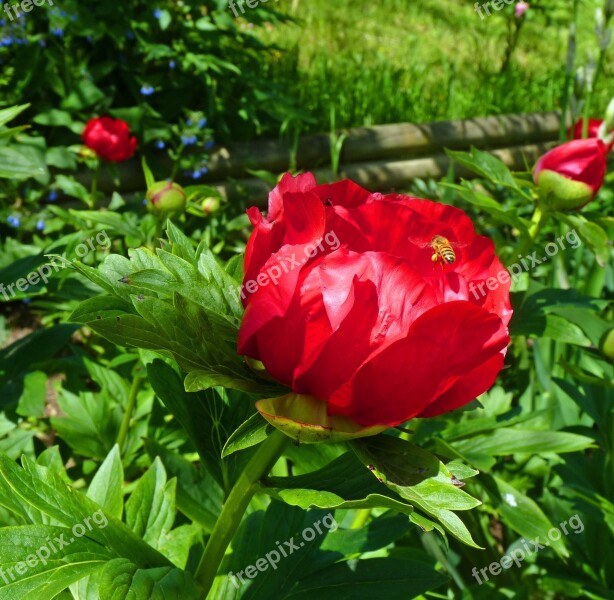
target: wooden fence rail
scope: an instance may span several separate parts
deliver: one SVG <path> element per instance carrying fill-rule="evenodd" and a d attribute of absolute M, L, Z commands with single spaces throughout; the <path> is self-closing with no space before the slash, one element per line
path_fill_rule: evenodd
<path fill-rule="evenodd" d="M 450 162 L 443 149 L 467 150 L 472 146 L 492 152 L 512 168 L 521 169 L 530 165 L 559 138 L 560 117 L 556 112 L 519 115 L 507 115 L 418 125 L 406 123 L 357 128 L 339 132 L 346 135 L 340 158 L 340 176 L 350 178 L 369 189 L 384 191 L 406 187 L 416 178 L 440 178 L 447 173 Z M 212 156 L 208 165 L 208 174 L 198 181 L 216 186 L 228 199 L 247 192 L 254 201 L 266 197 L 269 187 L 266 183 L 249 175 L 248 170 L 265 170 L 276 174 L 290 169 L 293 157 L 296 168 L 314 171 L 320 182 L 330 181 L 332 176 L 329 168 L 331 157 L 330 137 L 324 134 L 302 136 L 295 145 L 290 140 L 256 140 L 218 149 Z M 129 161 L 120 165 L 121 190 L 126 191 L 142 190 L 145 184 L 137 161 Z M 172 169 L 169 161 L 153 161 L 154 171 L 161 177 Z M 112 180 L 102 177 L 101 189 L 113 189 Z M 82 174 L 80 180 L 87 185 L 89 174 Z M 460 176 L 470 175 L 458 167 L 456 173 Z"/>

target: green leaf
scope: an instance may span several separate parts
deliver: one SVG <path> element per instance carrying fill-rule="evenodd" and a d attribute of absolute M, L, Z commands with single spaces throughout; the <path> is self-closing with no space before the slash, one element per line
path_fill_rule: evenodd
<path fill-rule="evenodd" d="M 69 112 L 56 109 L 52 109 L 48 111 L 37 115 L 33 119 L 34 122 L 41 125 L 57 127 L 60 126 L 71 127 L 73 123 L 73 118 Z"/>
<path fill-rule="evenodd" d="M 99 505 L 80 493 L 67 486 L 59 474 L 55 471 L 33 463 L 24 457 L 22 468 L 4 455 L 0 454 L 0 503 L 24 522 L 39 524 L 46 523 L 71 528 L 76 524 L 89 524 L 86 536 L 102 547 L 107 547 L 118 556 L 123 556 L 142 566 L 168 566 L 168 560 L 138 537 L 123 523 L 110 515 L 106 515 Z M 92 515 L 97 518 L 92 522 Z"/>
<path fill-rule="evenodd" d="M 500 203 L 492 198 L 471 188 L 469 182 L 465 182 L 461 185 L 450 183 L 440 183 L 442 187 L 456 191 L 462 199 L 476 207 L 483 210 L 502 223 L 508 224 L 518 229 L 523 235 L 528 236 L 528 229 L 525 223 L 517 214 L 517 210 L 504 210 Z"/>
<path fill-rule="evenodd" d="M 369 591 L 369 597 L 400 598 L 411 597 L 437 587 L 446 582 L 445 578 L 435 571 L 430 561 L 411 561 L 395 558 L 348 561 L 347 556 L 359 557 L 368 552 L 380 551 L 407 533 L 408 525 L 401 517 L 386 515 L 376 518 L 359 530 L 346 530 L 340 527 L 332 513 L 323 511 L 305 511 L 272 501 L 265 512 L 257 511 L 244 520 L 232 543 L 232 554 L 227 554 L 208 598 L 212 600 L 225 600 L 229 598 L 256 600 L 271 598 L 290 600 L 298 597 L 307 599 L 319 597 L 320 591 L 332 598 L 362 598 L 361 587 Z M 246 569 L 261 558 L 265 559 L 265 565 L 260 565 L 257 578 L 251 580 L 245 576 Z M 278 544 L 289 550 L 284 557 L 279 553 Z M 284 545 L 284 541 L 293 542 L 295 547 Z M 392 570 L 383 571 L 389 563 Z M 344 590 L 334 595 L 333 589 Z"/>
<path fill-rule="evenodd" d="M 124 505 L 123 498 L 124 473 L 119 448 L 116 444 L 99 468 L 91 483 L 87 493 L 88 497 L 105 509 L 105 513 L 120 519 L 122 518 Z"/>
<path fill-rule="evenodd" d="M 142 167 L 145 178 L 146 184 L 146 188 L 148 189 L 153 186 L 155 182 L 155 178 L 152 172 L 147 163 L 145 155 L 142 158 Z"/>
<path fill-rule="evenodd" d="M 560 213 L 556 213 L 556 217 L 569 225 L 575 230 L 582 241 L 595 255 L 600 266 L 605 267 L 609 260 L 610 254 L 610 250 L 608 234 L 600 226 L 593 222 L 589 221 L 582 215 L 578 214 Z"/>
<path fill-rule="evenodd" d="M 477 547 L 469 532 L 460 519 L 454 514 L 453 510 L 468 510 L 482 503 L 460 489 L 461 484 L 435 456 L 417 446 L 398 438 L 384 434 L 352 441 L 350 445 L 366 467 L 388 487 L 411 504 L 416 506 L 439 521 L 452 535 L 467 545 Z"/>
<path fill-rule="evenodd" d="M 0 110 L 0 127 L 5 125 L 16 117 L 28 108 L 30 107 L 30 103 L 18 105 L 7 108 Z"/>
<path fill-rule="evenodd" d="M 223 497 L 223 490 L 207 470 L 200 471 L 194 464 L 179 454 L 168 449 L 154 440 L 145 439 L 145 448 L 152 461 L 157 457 L 161 460 L 168 474 L 177 478 L 177 486 L 176 503 L 178 510 L 200 526 L 208 533 L 212 532 L 222 507 Z"/>
<path fill-rule="evenodd" d="M 74 451 L 85 456 L 103 459 L 111 450 L 117 438 L 121 421 L 121 416 L 116 403 L 89 392 L 83 392 L 78 396 L 63 388 L 58 396 L 58 404 L 64 416 L 51 418 L 51 424 L 60 436 L 72 447 Z"/>
<path fill-rule="evenodd" d="M 45 414 L 47 387 L 47 375 L 41 371 L 36 371 L 26 374 L 23 383 L 24 387 L 17 409 L 18 414 L 25 417 L 33 417 L 42 418 Z"/>
<path fill-rule="evenodd" d="M 501 515 L 505 523 L 528 540 L 533 540 L 539 537 L 539 542 L 552 547 L 561 558 L 567 558 L 569 555 L 562 538 L 555 541 L 548 537 L 548 532 L 553 528 L 552 524 L 537 504 L 530 498 L 499 477 L 494 476 L 493 480 L 496 485 L 496 494 L 492 493 L 491 489 L 487 486 L 495 507 Z"/>
<path fill-rule="evenodd" d="M 46 169 L 39 164 L 31 155 L 25 153 L 23 148 L 5 146 L 0 148 L 0 178 L 13 179 L 27 179 L 31 177 L 44 177 L 46 174 Z"/>
<path fill-rule="evenodd" d="M 126 559 L 117 559 L 107 563 L 100 574 L 99 597 L 108 600 L 124 600 L 128 598 L 132 600 L 199 600 L 200 597 L 195 583 L 191 575 L 179 569 L 167 567 L 154 569 L 139 569 L 137 565 Z"/>
<path fill-rule="evenodd" d="M 255 413 L 236 430 L 228 439 L 223 447 L 222 456 L 224 458 L 240 450 L 251 447 L 260 443 L 266 439 L 273 429 L 260 415 L 259 413 Z"/>
<path fill-rule="evenodd" d="M 291 505 L 303 508 L 337 509 L 388 508 L 407 515 L 411 521 L 425 530 L 437 528 L 443 536 L 442 527 L 415 512 L 413 506 L 395 494 L 374 478 L 370 474 L 358 460 L 353 452 L 347 452 L 319 470 L 302 475 L 290 477 L 270 477 L 263 491 L 275 498 Z"/>
<path fill-rule="evenodd" d="M 453 442 L 453 447 L 469 458 L 473 455 L 482 454 L 494 456 L 503 456 L 515 453 L 546 453 L 551 452 L 560 453 L 581 451 L 594 446 L 594 442 L 592 438 L 572 433 L 554 431 L 524 430 L 513 428 L 501 429 L 486 435 L 481 435 L 470 439 Z"/>
<path fill-rule="evenodd" d="M 151 546 L 158 549 L 162 539 L 171 530 L 175 517 L 175 502 L 176 480 L 173 479 L 167 482 L 166 473 L 161 461 L 157 457 L 152 465 L 138 482 L 126 504 L 126 523 L 134 532 Z"/>
<path fill-rule="evenodd" d="M 0 557 L 0 567 L 5 575 L 0 580 L 0 600 L 15 600 L 19 598 L 31 598 L 35 599 L 52 598 L 72 583 L 77 581 L 100 569 L 114 555 L 111 551 L 88 537 L 75 538 L 71 528 L 46 525 L 29 525 L 25 526 L 0 528 L 0 546 L 2 550 Z M 63 544 L 53 543 L 60 538 Z"/>
<path fill-rule="evenodd" d="M 334 565 L 319 573 L 300 582 L 291 595 L 292 600 L 338 600 L 342 598 L 350 598 L 354 600 L 371 600 L 375 597 L 392 598 L 415 598 L 428 591 L 438 588 L 447 582 L 446 578 L 438 573 L 430 566 L 421 561 L 397 559 L 388 557 L 363 560 L 352 563 L 343 563 Z"/>
<path fill-rule="evenodd" d="M 240 378 L 214 371 L 207 371 L 201 369 L 192 371 L 186 376 L 184 384 L 186 392 L 195 392 L 207 390 L 214 387 L 221 387 L 248 392 L 258 392 L 262 394 L 266 393 L 267 389 L 264 385 L 247 379 Z"/>
<path fill-rule="evenodd" d="M 519 194 L 530 199 L 530 196 L 520 188 L 516 180 L 506 165 L 500 160 L 491 154 L 471 147 L 470 152 L 453 151 L 446 149 L 446 154 L 455 161 L 493 183 L 506 187 L 515 191 Z"/>

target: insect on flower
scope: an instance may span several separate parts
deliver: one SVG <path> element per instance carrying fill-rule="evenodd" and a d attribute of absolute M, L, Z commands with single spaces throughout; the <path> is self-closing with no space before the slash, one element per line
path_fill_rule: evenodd
<path fill-rule="evenodd" d="M 458 258 L 453 248 L 461 248 L 467 245 L 463 243 L 451 241 L 447 238 L 441 235 L 434 235 L 429 241 L 410 239 L 411 242 L 422 248 L 430 247 L 433 251 L 431 259 L 434 265 L 440 264 L 443 271 L 443 269 L 445 264 L 454 264 Z"/>

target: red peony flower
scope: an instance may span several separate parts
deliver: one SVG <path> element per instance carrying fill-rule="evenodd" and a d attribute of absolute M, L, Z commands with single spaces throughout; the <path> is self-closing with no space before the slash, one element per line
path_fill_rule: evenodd
<path fill-rule="evenodd" d="M 541 157 L 534 168 L 533 175 L 535 183 L 549 195 L 548 202 L 556 209 L 579 209 L 594 198 L 603 184 L 606 171 L 608 148 L 604 142 L 596 138 L 588 138 L 571 141 L 558 146 Z"/>
<path fill-rule="evenodd" d="M 604 120 L 592 119 L 591 117 L 588 121 L 588 127 L 587 138 L 597 138 L 600 127 Z M 568 131 L 568 135 L 573 134 L 573 139 L 583 139 L 583 135 L 584 119 L 580 118 L 572 129 L 571 126 Z"/>
<path fill-rule="evenodd" d="M 273 377 L 293 390 L 326 404 L 327 415 L 346 417 L 363 426 L 393 426 L 415 417 L 432 417 L 463 406 L 491 387 L 502 367 L 509 340 L 507 326 L 512 314 L 509 298 L 510 276 L 495 255 L 492 240 L 476 235 L 471 221 L 462 210 L 427 200 L 398 195 L 372 194 L 350 181 L 318 186 L 310 173 L 293 178 L 287 174 L 270 195 L 267 217 L 254 207 L 247 211 L 254 228 L 246 250 L 243 295 L 246 310 L 239 337 L 239 353 L 261 361 Z M 435 236 L 443 236 L 445 244 L 436 252 L 431 243 Z M 289 395 L 284 401 L 300 402 L 301 397 Z"/>
<path fill-rule="evenodd" d="M 134 137 L 130 138 L 130 131 L 127 123 L 122 120 L 104 116 L 89 120 L 82 134 L 83 143 L 96 152 L 96 154 L 102 158 L 111 162 L 120 162 L 128 159 L 132 157 L 137 147 L 137 139 Z"/>

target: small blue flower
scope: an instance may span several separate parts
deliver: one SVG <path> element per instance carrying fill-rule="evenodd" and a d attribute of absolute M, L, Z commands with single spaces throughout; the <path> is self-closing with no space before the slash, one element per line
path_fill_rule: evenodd
<path fill-rule="evenodd" d="M 92 35 L 88 35 L 86 38 L 86 39 L 90 44 L 93 43 L 93 37 Z"/>
<path fill-rule="evenodd" d="M 22 303 L 27 305 L 31 303 L 31 298 L 24 298 L 23 300 L 22 298 Z"/>
<path fill-rule="evenodd" d="M 48 200 L 51 202 L 53 202 L 57 200 L 58 196 L 58 192 L 55 190 L 51 190 L 49 193 Z"/>
<path fill-rule="evenodd" d="M 0 42 L 0 46 L 9 46 L 13 44 L 13 39 L 12 37 L 8 37 L 4 36 Z"/>
<path fill-rule="evenodd" d="M 207 124 L 207 118 L 203 117 L 198 122 L 198 127 L 201 129 L 205 128 Z"/>
<path fill-rule="evenodd" d="M 129 30 L 125 32 L 125 38 L 131 41 L 135 39 L 135 36 L 133 32 Z"/>
<path fill-rule="evenodd" d="M 148 202 L 146 198 L 145 197 L 142 201 L 143 206 L 146 206 Z"/>
<path fill-rule="evenodd" d="M 58 14 L 62 17 L 65 17 L 69 14 L 64 10 L 60 10 Z"/>
<path fill-rule="evenodd" d="M 186 121 L 186 125 L 189 127 L 191 127 L 193 124 L 193 122 L 191 118 L 188 118 Z"/>
<path fill-rule="evenodd" d="M 51 33 L 55 36 L 58 37 L 62 37 L 64 36 L 64 32 L 62 28 L 58 27 L 55 27 L 51 29 Z"/>
<path fill-rule="evenodd" d="M 149 96 L 155 93 L 155 89 L 149 84 L 144 84 L 141 88 L 140 90 L 141 94 L 145 96 Z"/>
<path fill-rule="evenodd" d="M 215 145 L 215 141 L 211 139 L 206 142 L 205 149 L 208 150 L 209 150 L 213 149 Z"/>
<path fill-rule="evenodd" d="M 10 215 L 7 219 L 8 224 L 13 227 L 17 228 L 20 226 L 21 222 L 20 218 L 17 216 Z"/>
<path fill-rule="evenodd" d="M 6 21 L 4 19 L 0 19 L 0 26 L 4 26 L 6 25 Z"/>
<path fill-rule="evenodd" d="M 176 61 L 174 60 L 170 60 L 169 63 L 169 67 L 172 71 L 173 70 L 176 68 Z"/>
<path fill-rule="evenodd" d="M 161 150 L 165 149 L 166 145 L 164 141 L 162 140 L 157 140 L 155 143 L 156 148 L 160 150 Z"/>
<path fill-rule="evenodd" d="M 37 230 L 42 232 L 45 228 L 45 223 L 43 219 L 39 219 L 36 224 L 36 228 Z"/>
<path fill-rule="evenodd" d="M 181 139 L 182 143 L 186 146 L 192 145 L 196 143 L 198 139 L 196 135 L 191 135 L 189 136 L 182 136 Z"/>
<path fill-rule="evenodd" d="M 43 47 L 41 48 L 46 48 L 47 44 L 45 40 L 44 39 L 40 39 L 39 42 L 39 46 Z"/>
<path fill-rule="evenodd" d="M 160 9 L 158 8 L 154 10 L 153 14 L 156 19 L 160 19 L 162 17 L 163 11 Z"/>
<path fill-rule="evenodd" d="M 197 169 L 192 172 L 191 177 L 194 179 L 199 179 L 201 178 L 203 173 L 202 172 L 200 169 Z"/>

